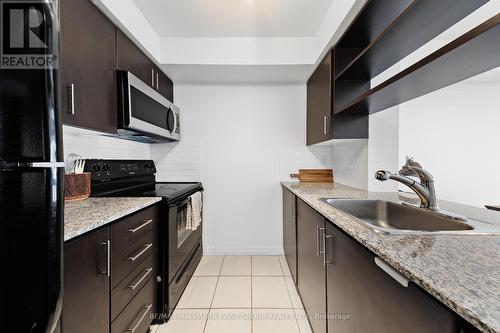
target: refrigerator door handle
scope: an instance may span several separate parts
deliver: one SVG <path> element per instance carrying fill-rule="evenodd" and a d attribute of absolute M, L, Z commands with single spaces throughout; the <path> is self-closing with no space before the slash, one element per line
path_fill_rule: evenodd
<path fill-rule="evenodd" d="M 69 106 L 70 112 L 68 112 L 72 115 L 75 115 L 75 87 L 74 83 L 70 83 L 72 84 L 68 87 L 69 91 L 69 95 L 70 99 Z"/>
<path fill-rule="evenodd" d="M 65 166 L 64 162 L 31 162 L 33 163 L 28 163 L 28 165 L 26 166 L 33 168 L 56 168 L 65 167 Z"/>

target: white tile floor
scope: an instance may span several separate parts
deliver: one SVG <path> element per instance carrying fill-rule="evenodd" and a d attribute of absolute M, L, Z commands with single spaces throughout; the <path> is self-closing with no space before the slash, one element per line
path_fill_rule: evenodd
<path fill-rule="evenodd" d="M 204 256 L 201 261 L 170 320 L 166 324 L 152 327 L 151 333 L 219 333 L 223 332 L 244 333 L 312 333 L 284 256 Z"/>

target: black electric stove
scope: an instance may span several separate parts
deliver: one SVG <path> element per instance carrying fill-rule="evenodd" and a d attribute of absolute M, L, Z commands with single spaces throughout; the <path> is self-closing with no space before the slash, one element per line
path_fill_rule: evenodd
<path fill-rule="evenodd" d="M 186 229 L 187 210 L 190 196 L 199 191 L 203 192 L 202 184 L 198 182 L 156 182 L 156 168 L 154 162 L 150 160 L 106 160 L 88 159 L 85 165 L 85 171 L 91 173 L 91 196 L 98 197 L 161 197 L 163 201 L 159 203 L 158 239 L 157 312 L 155 316 L 155 322 L 160 323 L 169 318 L 202 257 L 202 231 L 203 223 L 195 230 Z"/>

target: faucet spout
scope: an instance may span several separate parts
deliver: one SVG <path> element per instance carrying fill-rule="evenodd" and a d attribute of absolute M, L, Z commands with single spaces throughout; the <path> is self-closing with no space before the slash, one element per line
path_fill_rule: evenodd
<path fill-rule="evenodd" d="M 413 190 L 421 200 L 421 207 L 430 209 L 430 201 L 431 195 L 430 190 L 423 185 L 417 182 L 411 178 L 401 175 L 392 173 L 384 170 L 380 170 L 375 173 L 375 178 L 380 181 L 393 180 L 401 183 L 407 186 Z"/>

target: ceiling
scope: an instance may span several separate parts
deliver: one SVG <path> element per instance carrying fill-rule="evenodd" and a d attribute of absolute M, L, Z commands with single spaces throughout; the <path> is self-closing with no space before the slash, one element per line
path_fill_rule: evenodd
<path fill-rule="evenodd" d="M 136 5 L 160 37 L 209 37 L 213 38 L 232 37 L 315 37 L 324 19 L 334 0 L 133 0 Z"/>

